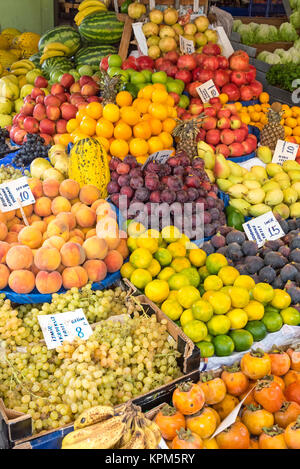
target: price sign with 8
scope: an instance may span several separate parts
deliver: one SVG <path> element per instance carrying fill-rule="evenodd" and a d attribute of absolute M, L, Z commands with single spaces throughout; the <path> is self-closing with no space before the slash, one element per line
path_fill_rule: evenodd
<path fill-rule="evenodd" d="M 20 205 L 27 206 L 35 203 L 35 199 L 28 184 L 27 177 L 22 177 L 17 179 L 6 182 L 0 185 L 0 209 L 3 213 L 20 208 Z"/>
<path fill-rule="evenodd" d="M 218 97 L 219 93 L 212 79 L 209 80 L 198 87 L 196 89 L 202 102 L 204 103 L 208 102 L 211 98 Z"/>

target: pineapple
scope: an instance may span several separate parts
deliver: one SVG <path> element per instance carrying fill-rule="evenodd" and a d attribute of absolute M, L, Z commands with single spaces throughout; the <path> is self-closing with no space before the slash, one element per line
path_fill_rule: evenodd
<path fill-rule="evenodd" d="M 198 134 L 199 128 L 205 116 L 206 115 L 202 114 L 196 118 L 191 119 L 186 121 L 182 121 L 176 118 L 177 124 L 173 130 L 172 135 L 176 138 L 177 144 L 177 148 L 176 152 L 185 151 L 187 154 L 191 161 L 197 154 L 197 145 L 196 138 Z"/>
<path fill-rule="evenodd" d="M 121 83 L 121 79 L 120 75 L 116 75 L 112 77 L 111 77 L 104 71 L 102 71 L 102 77 L 100 83 L 100 87 L 101 93 L 103 100 L 103 105 L 106 105 L 108 103 L 115 103 L 116 101 L 116 95 L 118 94 L 120 87 Z"/>
<path fill-rule="evenodd" d="M 282 116 L 282 107 L 280 103 L 274 102 L 271 106 L 268 112 L 268 122 L 263 128 L 261 132 L 260 139 L 260 144 L 263 146 L 268 146 L 271 150 L 275 150 L 276 144 L 279 139 L 284 140 L 285 135 L 284 128 L 280 123 Z"/>

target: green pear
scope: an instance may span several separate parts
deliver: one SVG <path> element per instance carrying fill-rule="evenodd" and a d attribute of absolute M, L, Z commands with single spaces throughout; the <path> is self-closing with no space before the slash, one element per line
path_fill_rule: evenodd
<path fill-rule="evenodd" d="M 300 182 L 298 181 L 294 183 L 293 183 L 291 187 L 293 189 L 297 192 L 299 198 L 300 196 Z"/>
<path fill-rule="evenodd" d="M 230 169 L 228 164 L 224 156 L 220 154 L 217 154 L 214 168 L 214 173 L 217 179 L 218 178 L 226 179 L 229 177 L 230 173 Z"/>
<path fill-rule="evenodd" d="M 244 181 L 249 180 L 255 180 L 256 182 L 257 178 L 256 175 L 252 172 L 251 171 L 249 172 L 243 176 L 243 179 Z"/>
<path fill-rule="evenodd" d="M 228 189 L 228 193 L 231 197 L 239 199 L 239 198 L 243 198 L 247 193 L 248 192 L 248 188 L 245 185 L 241 184 L 234 184 Z"/>
<path fill-rule="evenodd" d="M 290 205 L 296 202 L 298 198 L 298 194 L 296 190 L 291 187 L 289 187 L 283 191 L 284 199 L 283 199 L 286 204 Z"/>
<path fill-rule="evenodd" d="M 228 180 L 232 182 L 234 184 L 236 184 L 243 183 L 243 179 L 242 177 L 230 175 L 228 178 Z"/>
<path fill-rule="evenodd" d="M 202 151 L 207 152 L 211 152 L 212 150 L 211 146 L 207 144 L 207 143 L 203 141 L 199 141 L 197 144 L 198 155 L 200 154 L 198 153 Z"/>
<path fill-rule="evenodd" d="M 263 183 L 267 180 L 268 180 L 268 176 L 266 171 L 264 167 L 256 165 L 254 165 L 253 167 L 252 165 L 251 172 L 257 177 L 255 178 Z"/>
<path fill-rule="evenodd" d="M 279 204 L 282 203 L 284 196 L 283 191 L 278 189 L 273 190 L 269 191 L 268 191 L 265 196 L 265 198 L 264 203 L 267 205 L 274 206 Z"/>
<path fill-rule="evenodd" d="M 300 164 L 293 160 L 287 160 L 283 163 L 282 167 L 284 171 L 288 172 L 294 170 L 299 171 L 300 169 Z"/>
<path fill-rule="evenodd" d="M 292 181 L 292 182 L 299 181 L 300 181 L 300 171 L 298 170 L 290 170 L 292 171 L 288 171 L 288 175 Z"/>
<path fill-rule="evenodd" d="M 236 163 L 229 160 L 227 160 L 227 162 L 229 166 L 231 171 L 231 175 L 241 177 L 242 175 L 242 170 L 241 166 L 240 166 Z"/>
<path fill-rule="evenodd" d="M 224 192 L 227 192 L 228 190 L 233 184 L 232 182 L 226 179 L 217 179 L 217 184 L 220 190 Z"/>
<path fill-rule="evenodd" d="M 276 189 L 280 189 L 280 185 L 276 182 L 272 180 L 267 181 L 262 187 L 262 189 L 266 192 Z"/>
<path fill-rule="evenodd" d="M 261 186 L 261 184 L 257 181 L 251 180 L 247 180 L 242 183 L 249 189 L 253 189 L 260 188 Z"/>
<path fill-rule="evenodd" d="M 278 214 L 282 219 L 286 219 L 289 218 L 290 212 L 289 208 L 286 204 L 282 203 L 280 204 L 279 204 L 274 207 L 273 206 L 273 211 L 274 215 Z"/>
<path fill-rule="evenodd" d="M 215 181 L 215 177 L 213 171 L 209 169 L 205 169 L 205 171 L 211 183 L 214 183 Z"/>
<path fill-rule="evenodd" d="M 256 188 L 258 189 L 253 189 L 248 192 L 245 197 L 245 200 L 252 205 L 260 204 L 264 201 L 266 193 L 260 188 Z"/>
<path fill-rule="evenodd" d="M 260 160 L 266 164 L 271 163 L 273 155 L 271 150 L 269 147 L 265 146 L 259 146 L 257 150 L 256 155 Z"/>
<path fill-rule="evenodd" d="M 242 199 L 231 199 L 229 203 L 230 205 L 231 206 L 240 212 L 245 216 L 249 215 L 248 214 L 248 210 L 251 206 L 249 203 Z"/>
<path fill-rule="evenodd" d="M 215 165 L 215 154 L 212 152 L 207 152 L 209 151 L 205 152 L 203 158 L 205 165 L 205 169 L 213 170 Z"/>
<path fill-rule="evenodd" d="M 284 172 L 276 174 L 273 178 L 279 184 L 281 189 L 283 190 L 289 187 L 290 187 L 290 179 L 288 175 L 285 173 Z"/>
<path fill-rule="evenodd" d="M 241 168 L 242 172 L 242 176 L 244 176 L 249 172 L 246 168 L 242 167 Z"/>
<path fill-rule="evenodd" d="M 300 202 L 297 202 L 289 206 L 290 210 L 290 217 L 293 218 L 299 218 L 300 216 Z"/>
<path fill-rule="evenodd" d="M 277 173 L 282 172 L 283 172 L 283 167 L 278 164 L 274 163 L 270 163 L 266 165 L 266 171 L 269 177 L 274 177 Z"/>
<path fill-rule="evenodd" d="M 254 217 L 257 217 L 262 215 L 272 210 L 271 207 L 268 206 L 262 203 L 258 203 L 260 204 L 257 204 L 250 206 L 249 210 L 249 214 Z"/>

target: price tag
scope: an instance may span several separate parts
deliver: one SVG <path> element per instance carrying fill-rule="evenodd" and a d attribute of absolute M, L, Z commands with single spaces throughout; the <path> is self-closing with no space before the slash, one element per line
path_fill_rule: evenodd
<path fill-rule="evenodd" d="M 93 332 L 88 322 L 82 309 L 81 308 L 74 311 L 50 315 L 39 315 L 38 318 L 47 347 L 50 350 L 62 345 L 64 341 L 72 342 L 77 337 L 86 341 L 91 336 Z"/>
<path fill-rule="evenodd" d="M 155 9 L 155 0 L 150 0 L 149 3 L 149 7 L 150 11 L 154 9 Z"/>
<path fill-rule="evenodd" d="M 139 23 L 133 23 L 132 25 L 134 33 L 135 38 L 138 44 L 138 47 L 142 54 L 143 55 L 148 55 L 148 48 L 146 38 L 143 32 L 142 28 L 143 24 L 142 22 L 137 22 Z"/>
<path fill-rule="evenodd" d="M 142 167 L 143 170 L 150 162 L 155 161 L 162 164 L 166 163 L 166 162 L 169 158 L 171 156 L 172 150 L 162 150 L 164 151 L 159 151 L 154 153 L 149 156 Z"/>
<path fill-rule="evenodd" d="M 196 89 L 200 98 L 204 104 L 205 103 L 208 102 L 211 98 L 218 97 L 219 93 L 212 79 L 209 80 L 198 87 Z"/>
<path fill-rule="evenodd" d="M 281 140 L 278 140 L 274 152 L 273 156 L 272 163 L 276 163 L 280 165 L 282 165 L 285 161 L 290 160 L 295 160 L 299 147 L 299 145 L 297 144 Z"/>
<path fill-rule="evenodd" d="M 0 209 L 3 213 L 20 208 L 20 205 L 24 207 L 35 203 L 35 199 L 28 184 L 27 177 L 24 176 L 20 178 L 6 182 L 0 185 Z"/>
<path fill-rule="evenodd" d="M 234 52 L 234 50 L 228 37 L 223 27 L 221 26 L 217 26 L 216 29 L 218 36 L 219 41 L 218 42 L 222 49 L 222 55 L 226 57 L 227 58 L 231 56 Z"/>
<path fill-rule="evenodd" d="M 194 44 L 192 40 L 189 40 L 180 35 L 179 34 L 180 47 L 180 51 L 185 54 L 191 54 L 195 52 L 195 49 Z"/>
<path fill-rule="evenodd" d="M 243 224 L 243 228 L 249 240 L 256 241 L 258 247 L 263 246 L 266 241 L 271 240 L 276 240 L 284 236 L 285 234 L 280 225 L 276 219 L 272 211 L 270 211 Z"/>

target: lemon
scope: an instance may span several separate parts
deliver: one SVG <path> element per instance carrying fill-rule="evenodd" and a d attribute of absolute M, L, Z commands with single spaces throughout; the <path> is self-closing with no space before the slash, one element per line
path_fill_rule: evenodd
<path fill-rule="evenodd" d="M 180 240 L 182 236 L 182 235 L 178 228 L 174 226 L 167 226 L 163 228 L 161 232 L 162 238 L 168 243 L 172 243 Z"/>
<path fill-rule="evenodd" d="M 228 295 L 229 295 L 229 294 L 231 290 L 232 286 L 228 285 L 227 286 L 223 286 L 220 290 L 222 292 Z"/>
<path fill-rule="evenodd" d="M 158 245 L 160 246 L 162 242 L 162 237 L 159 231 L 154 229 L 147 229 L 143 235 L 143 237 L 147 237 L 156 239 L 158 241 Z"/>
<path fill-rule="evenodd" d="M 147 270 L 149 271 L 152 276 L 152 277 L 156 277 L 159 273 L 161 271 L 161 267 L 159 263 L 156 259 L 152 259 L 152 260 Z"/>
<path fill-rule="evenodd" d="M 164 267 L 169 265 L 172 261 L 172 256 L 169 251 L 165 248 L 160 247 L 156 252 L 154 256 L 156 260 L 160 263 L 160 265 Z"/>
<path fill-rule="evenodd" d="M 248 290 L 252 290 L 255 286 L 255 281 L 250 276 L 246 275 L 240 275 L 235 281 L 233 285 L 236 287 L 246 288 Z"/>
<path fill-rule="evenodd" d="M 262 304 L 255 300 L 250 300 L 248 304 L 244 308 L 244 310 L 248 316 L 248 320 L 250 321 L 257 320 L 261 320 L 264 315 L 264 307 Z"/>
<path fill-rule="evenodd" d="M 246 312 L 242 309 L 236 308 L 228 312 L 226 316 L 230 319 L 231 325 L 231 329 L 241 329 L 246 325 L 248 321 L 248 317 Z"/>
<path fill-rule="evenodd" d="M 186 309 L 190 308 L 193 304 L 201 298 L 199 291 L 194 287 L 192 286 L 183 286 L 178 292 L 178 300 L 181 305 Z"/>
<path fill-rule="evenodd" d="M 274 296 L 271 302 L 271 305 L 279 309 L 285 309 L 289 307 L 291 303 L 291 298 L 289 294 L 286 291 L 278 289 L 274 289 Z"/>
<path fill-rule="evenodd" d="M 208 271 L 206 266 L 203 266 L 198 269 L 198 270 L 200 277 L 202 281 L 206 279 L 204 278 L 206 278 L 211 274 Z"/>
<path fill-rule="evenodd" d="M 208 333 L 206 325 L 201 321 L 195 320 L 191 320 L 193 321 L 188 322 L 183 328 L 184 333 L 194 342 L 199 342 L 204 340 Z"/>
<path fill-rule="evenodd" d="M 223 286 L 223 284 L 222 279 L 215 275 L 209 275 L 204 281 L 203 285 L 205 290 L 207 291 L 212 290 L 216 291 L 220 290 Z"/>
<path fill-rule="evenodd" d="M 184 327 L 186 324 L 194 319 L 194 317 L 191 309 L 188 309 L 184 310 L 180 318 L 180 322 L 182 327 Z"/>
<path fill-rule="evenodd" d="M 131 254 L 130 259 L 130 261 L 132 265 L 136 268 L 138 268 L 147 269 L 150 265 L 152 261 L 152 255 L 147 249 L 143 248 L 138 248 Z"/>
<path fill-rule="evenodd" d="M 229 318 L 225 315 L 215 315 L 217 316 L 213 316 L 207 323 L 208 333 L 214 336 L 226 334 L 229 330 L 231 326 L 231 322 Z"/>
<path fill-rule="evenodd" d="M 211 305 L 213 308 L 215 314 L 220 315 L 226 314 L 230 309 L 231 307 L 231 301 L 230 296 L 224 293 L 220 292 L 214 291 L 210 297 L 209 297 L 208 301 Z"/>
<path fill-rule="evenodd" d="M 219 253 L 213 253 L 208 256 L 206 260 L 206 266 L 210 274 L 218 274 L 219 270 L 223 267 L 227 266 L 228 262 L 224 255 L 223 255 Z"/>
<path fill-rule="evenodd" d="M 198 287 L 200 282 L 200 276 L 196 268 L 192 267 L 188 268 L 186 268 L 181 271 L 180 273 L 184 275 L 189 279 L 190 285 L 195 286 L 193 287 Z"/>
<path fill-rule="evenodd" d="M 178 290 L 183 287 L 186 286 L 190 285 L 190 283 L 187 277 L 179 273 L 177 273 L 173 275 L 168 279 L 169 288 L 172 290 Z"/>
<path fill-rule="evenodd" d="M 145 288 L 145 295 L 152 301 L 156 303 L 160 303 L 162 302 L 168 297 L 169 293 L 169 287 L 167 282 L 163 280 L 155 279 L 148 283 Z"/>
<path fill-rule="evenodd" d="M 266 283 L 259 283 L 257 284 L 256 284 L 252 291 L 253 297 L 256 300 L 261 303 L 266 304 L 272 301 L 274 296 L 274 292 L 273 287 Z"/>
<path fill-rule="evenodd" d="M 183 244 L 183 246 L 187 249 L 190 243 L 190 239 L 184 234 L 182 234 L 180 239 L 177 241 L 182 244 Z"/>
<path fill-rule="evenodd" d="M 139 236 L 146 231 L 146 229 L 144 225 L 139 222 L 137 222 L 133 221 L 129 223 L 127 230 L 129 237 L 137 237 Z"/>
<path fill-rule="evenodd" d="M 209 321 L 213 315 L 213 308 L 211 304 L 207 301 L 200 299 L 193 304 L 191 309 L 192 311 L 193 317 L 198 320 L 205 322 Z"/>
<path fill-rule="evenodd" d="M 134 270 L 130 278 L 131 283 L 136 287 L 139 289 L 143 290 L 148 283 L 152 281 L 152 277 L 149 271 L 148 270 L 137 268 L 139 269 Z"/>
<path fill-rule="evenodd" d="M 196 249 L 191 249 L 189 252 L 189 259 L 192 265 L 193 265 L 196 267 L 201 267 L 205 265 L 207 255 L 206 255 L 205 251 L 202 250 L 197 247 Z"/>
<path fill-rule="evenodd" d="M 144 235 L 143 235 L 139 237 L 138 237 L 136 243 L 137 241 L 137 246 L 140 248 L 144 248 L 151 252 L 151 254 L 153 254 L 157 251 L 158 247 L 158 241 L 157 239 L 148 237 L 144 237 Z"/>
<path fill-rule="evenodd" d="M 163 302 L 161 306 L 161 310 L 171 319 L 175 321 L 179 319 L 180 318 L 183 311 L 183 309 L 181 305 L 175 300 L 173 300 L 167 299 L 167 300 Z"/>
<path fill-rule="evenodd" d="M 127 240 L 127 245 L 129 250 L 132 252 L 137 249 L 138 245 L 137 247 L 137 239 L 132 237 L 129 237 Z"/>
<path fill-rule="evenodd" d="M 233 285 L 235 281 L 239 276 L 240 275 L 238 270 L 235 268 L 231 266 L 226 266 L 224 267 L 223 267 L 219 270 L 218 275 L 222 281 L 225 286 Z"/>
<path fill-rule="evenodd" d="M 177 300 L 177 291 L 175 290 L 171 290 L 173 291 L 170 291 L 168 296 L 167 299 L 172 299 Z"/>
<path fill-rule="evenodd" d="M 124 278 L 130 279 L 131 276 L 135 269 L 130 262 L 126 262 L 128 263 L 123 264 L 120 270 L 121 276 Z"/>
<path fill-rule="evenodd" d="M 287 308 L 282 310 L 280 313 L 284 323 L 285 324 L 296 326 L 298 326 L 300 323 L 300 315 L 299 311 L 296 308 L 290 307 Z"/>
<path fill-rule="evenodd" d="M 186 253 L 186 249 L 183 244 L 178 241 L 170 244 L 169 244 L 167 248 L 168 250 L 171 254 L 173 258 L 180 257 L 185 257 Z"/>
<path fill-rule="evenodd" d="M 206 292 L 202 295 L 202 299 L 206 301 L 210 301 L 209 300 L 213 295 L 216 292 L 211 290 Z"/>
<path fill-rule="evenodd" d="M 233 286 L 230 291 L 229 294 L 231 299 L 232 305 L 235 308 L 243 308 L 249 303 L 250 299 L 249 293 L 247 289 Z"/>
<path fill-rule="evenodd" d="M 173 267 L 176 272 L 180 272 L 184 269 L 191 267 L 190 261 L 187 258 L 183 257 L 178 257 L 174 259 L 173 260 L 171 263 L 171 267 Z"/>
<path fill-rule="evenodd" d="M 161 270 L 158 276 L 158 279 L 163 280 L 168 280 L 174 273 L 175 275 L 175 270 L 171 267 L 165 267 L 165 268 Z"/>

